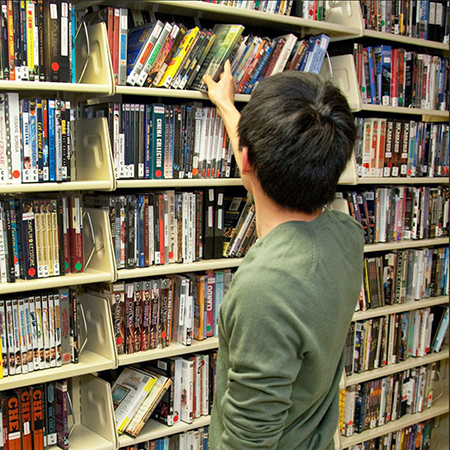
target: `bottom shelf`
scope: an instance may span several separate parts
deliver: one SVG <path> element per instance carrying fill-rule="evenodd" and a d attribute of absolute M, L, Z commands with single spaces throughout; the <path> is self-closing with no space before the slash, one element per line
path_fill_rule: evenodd
<path fill-rule="evenodd" d="M 437 400 L 435 402 L 432 407 L 423 412 L 405 416 L 395 421 L 389 423 L 383 426 L 372 429 L 359 434 L 355 434 L 350 437 L 341 437 L 341 449 L 345 449 L 360 443 L 373 439 L 409 426 L 419 422 L 425 421 L 429 419 L 437 417 L 449 412 L 449 395 L 447 389 L 442 396 Z"/>
<path fill-rule="evenodd" d="M 85 426 L 80 424 L 75 426 L 69 438 L 69 446 L 70 450 L 114 450 L 114 444 L 108 441 L 92 431 Z M 52 450 L 56 450 L 60 447 L 54 446 L 49 449 Z"/>
<path fill-rule="evenodd" d="M 180 422 L 177 424 L 170 427 L 151 419 L 145 426 L 139 435 L 135 438 L 124 434 L 119 437 L 119 443 L 120 447 L 131 446 L 140 443 L 165 437 L 176 434 L 185 432 L 210 425 L 210 416 L 204 416 L 195 420 L 190 424 L 184 422 Z"/>

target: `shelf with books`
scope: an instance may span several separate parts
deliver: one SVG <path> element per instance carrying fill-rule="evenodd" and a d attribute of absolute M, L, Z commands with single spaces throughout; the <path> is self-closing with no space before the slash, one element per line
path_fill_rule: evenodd
<path fill-rule="evenodd" d="M 98 190 L 111 191 L 116 188 L 116 181 L 114 175 L 114 170 L 110 140 L 107 121 L 105 118 L 96 118 L 94 119 L 82 119 L 74 121 L 74 152 L 71 157 L 75 162 L 71 170 L 72 176 L 75 180 L 66 182 L 6 184 L 0 184 L 0 193 L 5 194 L 10 194 L 36 192 L 61 192 L 91 190 Z"/>
<path fill-rule="evenodd" d="M 417 46 L 424 47 L 432 49 L 440 50 L 444 52 L 449 52 L 449 45 L 444 43 L 423 39 L 410 37 L 396 34 L 370 30 L 365 29 L 363 33 L 365 38 L 370 38 L 401 43 L 401 44 Z"/>
<path fill-rule="evenodd" d="M 446 390 L 442 396 L 442 397 L 435 401 L 432 407 L 421 413 L 403 416 L 404 417 L 380 427 L 374 428 L 359 434 L 355 433 L 352 437 L 340 437 L 340 449 L 345 449 L 361 443 L 389 433 L 414 424 L 423 421 L 446 414 L 449 410 L 449 399 L 448 390 Z"/>
<path fill-rule="evenodd" d="M 212 179 L 206 178 L 207 179 L 196 178 L 194 179 L 173 179 L 151 180 L 135 179 L 137 180 L 117 180 L 117 188 L 130 188 L 159 189 L 174 188 L 209 187 L 234 186 L 242 186 L 242 182 L 241 178 L 216 178 Z"/>
<path fill-rule="evenodd" d="M 354 313 L 353 318 L 354 321 L 366 320 L 371 318 L 378 317 L 391 314 L 395 314 L 407 311 L 418 309 L 425 308 L 437 305 L 448 303 L 448 297 L 444 296 L 440 296 L 438 297 L 424 299 L 412 302 L 408 302 L 389 306 L 385 306 L 377 308 L 369 309 L 365 311 L 358 311 Z"/>
<path fill-rule="evenodd" d="M 80 351 L 77 363 L 68 362 L 62 366 L 44 369 L 17 375 L 9 375 L 0 379 L 0 391 L 22 387 L 85 375 L 95 372 L 117 368 L 117 360 L 112 327 L 112 321 L 109 303 L 105 299 L 92 296 L 84 293 L 79 296 L 79 317 L 86 318 L 80 330 L 80 340 L 85 341 L 77 347 Z M 70 334 L 70 325 L 62 312 L 61 319 L 56 321 L 62 324 L 61 333 L 64 337 Z M 63 348 L 59 361 L 70 354 L 65 342 L 59 349 Z"/>
<path fill-rule="evenodd" d="M 363 28 L 361 11 L 358 2 L 339 2 L 331 8 L 327 15 L 327 21 L 315 21 L 294 16 L 287 16 L 259 11 L 197 1 L 155 1 L 151 0 L 144 2 L 139 2 L 141 8 L 146 8 L 148 4 L 154 11 L 164 12 L 174 14 L 194 16 L 221 21 L 238 21 L 238 23 L 275 28 L 282 28 L 283 30 L 306 34 L 316 34 L 325 32 L 333 38 L 345 38 L 349 39 L 362 36 Z"/>
<path fill-rule="evenodd" d="M 84 219 L 91 218 L 94 235 L 89 235 L 92 231 L 88 232 L 89 226 L 83 225 L 84 239 L 84 255 L 87 256 L 92 252 L 92 256 L 85 267 L 85 271 L 81 273 L 69 273 L 63 276 L 60 276 L 27 280 L 18 280 L 13 283 L 0 283 L 0 295 L 21 292 L 63 287 L 111 281 L 115 280 L 115 275 L 114 254 L 112 248 L 112 244 L 111 231 L 107 214 L 103 210 L 88 209 L 84 210 L 90 214 L 84 214 Z"/>
<path fill-rule="evenodd" d="M 387 106 L 368 104 L 363 104 L 360 111 L 366 111 L 378 113 L 401 114 L 426 116 L 434 119 L 429 121 L 448 121 L 449 117 L 449 111 L 432 110 L 428 109 L 416 108 L 401 107 Z"/>
<path fill-rule="evenodd" d="M 142 278 L 152 276 L 159 276 L 193 272 L 224 269 L 231 268 L 235 268 L 239 266 L 243 259 L 244 258 L 224 258 L 220 259 L 202 260 L 194 263 L 178 264 L 178 263 L 132 269 L 123 269 L 117 271 L 117 280 L 122 280 L 134 278 Z"/>
<path fill-rule="evenodd" d="M 346 386 L 349 386 L 368 381 L 376 378 L 380 378 L 388 375 L 405 371 L 405 370 L 431 363 L 445 360 L 449 358 L 449 346 L 445 345 L 441 351 L 436 353 L 434 352 L 422 357 L 412 357 L 395 364 L 390 364 L 380 368 L 359 373 L 346 377 Z"/>
<path fill-rule="evenodd" d="M 440 185 L 449 183 L 449 177 L 383 177 L 379 178 L 363 177 L 358 177 L 358 185 L 395 185 L 399 184 L 403 185 L 418 184 L 436 184 Z"/>
<path fill-rule="evenodd" d="M 120 447 L 125 447 L 134 445 L 139 443 L 157 439 L 184 432 L 207 426 L 210 424 L 210 416 L 203 416 L 197 419 L 196 419 L 190 424 L 184 422 L 180 422 L 170 427 L 154 420 L 149 420 L 137 438 L 134 438 L 124 434 L 119 437 L 119 443 Z"/>
<path fill-rule="evenodd" d="M 442 237 L 440 238 L 431 239 L 413 240 L 407 240 L 375 244 L 369 244 L 364 246 L 364 253 L 369 253 L 383 251 L 402 249 L 411 248 L 426 247 L 438 245 L 444 245 L 448 244 L 448 237 Z"/>
<path fill-rule="evenodd" d="M 214 350 L 218 348 L 219 344 L 218 338 L 214 337 L 210 337 L 202 341 L 192 340 L 192 345 L 188 346 L 173 343 L 163 349 L 155 349 L 143 352 L 138 352 L 126 355 L 118 355 L 118 365 L 121 366 L 142 362 L 166 358 L 193 353 L 203 352 L 209 350 Z"/>

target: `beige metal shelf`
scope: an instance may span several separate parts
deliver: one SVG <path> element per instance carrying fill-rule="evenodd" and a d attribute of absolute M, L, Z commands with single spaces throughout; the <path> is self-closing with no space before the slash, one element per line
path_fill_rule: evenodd
<path fill-rule="evenodd" d="M 447 238 L 424 239 L 422 240 L 407 240 L 385 243 L 373 244 L 369 244 L 364 246 L 364 253 L 370 253 L 374 252 L 392 250 L 414 248 L 427 247 L 437 245 L 443 245 L 448 244 L 449 239 Z"/>
<path fill-rule="evenodd" d="M 362 104 L 361 111 L 367 111 L 379 113 L 388 113 L 406 115 L 417 115 L 431 117 L 434 119 L 430 121 L 445 121 L 449 119 L 449 111 L 432 110 L 428 109 L 416 108 L 401 107 L 387 106 L 367 104 Z"/>
<path fill-rule="evenodd" d="M 346 386 L 349 386 L 368 381 L 396 373 L 402 372 L 409 369 L 435 362 L 445 360 L 449 358 L 449 350 L 448 345 L 445 345 L 439 353 L 431 353 L 424 357 L 408 358 L 407 360 L 394 364 L 387 365 L 381 368 L 363 372 L 346 377 Z"/>
<path fill-rule="evenodd" d="M 111 181 L 73 181 L 75 182 L 47 183 L 14 184 L 0 185 L 0 193 L 5 194 L 11 194 L 35 192 L 65 192 L 74 191 L 97 190 L 103 190 L 107 191 L 111 190 Z"/>
<path fill-rule="evenodd" d="M 437 184 L 435 185 L 448 184 L 450 179 L 447 177 L 396 177 L 369 178 L 371 177 L 358 177 L 358 185 L 388 185 L 397 184 L 401 185 L 416 184 Z"/>
<path fill-rule="evenodd" d="M 417 309 L 430 307 L 436 305 L 444 304 L 449 302 L 449 297 L 441 296 L 437 297 L 399 304 L 389 306 L 385 306 L 364 311 L 358 311 L 354 313 L 352 320 L 357 321 L 378 317 L 390 314 L 395 314 L 403 312 Z"/>
<path fill-rule="evenodd" d="M 380 427 L 375 428 L 359 434 L 355 434 L 350 437 L 341 437 L 341 449 L 348 448 L 352 446 L 398 430 L 416 423 L 430 419 L 444 414 L 449 411 L 449 401 L 448 390 L 441 398 L 436 401 L 431 408 L 421 413 L 405 416 L 397 420 Z"/>
<path fill-rule="evenodd" d="M 95 95 L 102 94 L 109 95 L 111 91 L 111 86 L 108 84 L 73 83 L 45 82 L 20 81 L 0 80 L 0 91 L 5 91 L 24 92 L 31 91 L 34 93 L 62 93 L 91 94 Z"/>
<path fill-rule="evenodd" d="M 204 260 L 188 264 L 171 264 L 147 267 L 147 268 L 126 269 L 118 270 L 117 273 L 117 279 L 121 280 L 133 278 L 140 278 L 152 276 L 157 276 L 200 271 L 225 269 L 238 267 L 244 258 L 222 258 L 224 259 L 210 260 Z"/>
<path fill-rule="evenodd" d="M 117 180 L 117 188 L 134 188 L 153 189 L 174 188 L 208 187 L 231 186 L 242 186 L 242 182 L 241 178 L 217 178 L 213 179 L 174 179 L 152 180 L 144 180 L 140 179 L 136 180 Z"/>
<path fill-rule="evenodd" d="M 407 45 L 411 45 L 423 47 L 440 50 L 448 52 L 449 50 L 449 45 L 439 42 L 405 36 L 371 30 L 364 30 L 364 37 L 368 37 L 378 39 L 385 41 L 391 41 L 401 43 Z"/>
<path fill-rule="evenodd" d="M 67 274 L 64 276 L 53 277 L 31 280 L 18 280 L 14 283 L 0 283 L 0 295 L 28 291 L 56 288 L 100 282 L 105 281 L 112 281 L 112 277 L 111 273 L 88 269 L 86 272 L 77 274 Z"/>
<path fill-rule="evenodd" d="M 202 352 L 217 349 L 219 345 L 218 338 L 212 337 L 202 341 L 193 340 L 191 346 L 185 346 L 181 344 L 171 344 L 167 347 L 163 349 L 156 349 L 143 352 L 138 352 L 127 355 L 118 355 L 118 362 L 119 366 L 127 365 L 142 362 L 188 354 Z"/>
<path fill-rule="evenodd" d="M 70 446 L 70 450 L 114 450 L 115 448 L 114 444 L 91 430 L 85 425 L 80 424 L 75 426 L 70 436 L 69 440 Z M 53 446 L 48 448 L 51 450 L 59 450 L 59 446 Z"/>
<path fill-rule="evenodd" d="M 170 427 L 167 426 L 154 420 L 150 420 L 145 426 L 137 438 L 133 438 L 124 434 L 119 437 L 119 441 L 120 447 L 132 446 L 139 443 L 157 439 L 184 432 L 185 432 L 210 425 L 210 416 L 203 416 L 195 420 L 191 424 L 180 422 Z"/>
<path fill-rule="evenodd" d="M 207 101 L 209 98 L 207 94 L 199 91 L 193 90 L 168 89 L 162 88 L 152 88 L 129 86 L 115 86 L 115 94 L 145 96 L 157 97 L 174 98 L 184 99 L 203 100 Z M 243 94 L 235 94 L 235 102 L 248 102 L 251 96 Z"/>

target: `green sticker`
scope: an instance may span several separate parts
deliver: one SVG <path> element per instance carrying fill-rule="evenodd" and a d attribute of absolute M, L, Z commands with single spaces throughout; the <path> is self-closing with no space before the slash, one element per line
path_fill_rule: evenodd
<path fill-rule="evenodd" d="M 82 263 L 79 262 L 75 264 L 75 269 L 76 271 L 80 271 L 82 268 Z"/>
<path fill-rule="evenodd" d="M 66 260 L 65 265 L 65 270 L 69 270 L 69 264 Z"/>

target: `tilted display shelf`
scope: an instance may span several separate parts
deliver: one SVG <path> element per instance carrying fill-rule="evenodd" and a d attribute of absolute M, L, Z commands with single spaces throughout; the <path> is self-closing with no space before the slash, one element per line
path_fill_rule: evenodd
<path fill-rule="evenodd" d="M 118 365 L 121 366 L 142 362 L 166 358 L 193 353 L 203 352 L 205 351 L 217 349 L 219 345 L 218 337 L 211 337 L 202 341 L 192 340 L 192 345 L 188 346 L 173 343 L 163 349 L 155 349 L 147 351 L 138 352 L 126 355 L 118 355 Z"/>
<path fill-rule="evenodd" d="M 82 30 L 78 33 L 75 45 L 76 57 L 76 75 L 77 83 L 48 82 L 36 81 L 22 81 L 0 80 L 0 91 L 8 91 L 31 92 L 35 94 L 65 93 L 77 95 L 84 94 L 90 94 L 90 97 L 100 95 L 112 95 L 114 86 L 113 81 L 113 74 L 109 56 L 108 41 L 105 23 L 101 23 L 87 28 L 87 33 Z M 87 43 L 87 38 L 86 34 L 88 34 L 89 43 Z"/>
<path fill-rule="evenodd" d="M 73 423 L 74 427 L 69 439 L 70 450 L 114 450 L 118 448 L 117 435 L 116 436 L 111 390 L 110 386 L 107 382 L 92 375 L 86 375 L 81 377 L 77 377 L 70 380 L 71 384 L 70 394 L 72 402 L 73 414 Z M 57 448 L 56 446 L 51 448 L 52 450 Z"/>
<path fill-rule="evenodd" d="M 435 297 L 421 300 L 388 306 L 386 306 L 365 310 L 367 311 L 358 311 L 354 313 L 352 320 L 357 321 L 366 320 L 371 318 L 385 316 L 385 315 L 401 313 L 402 312 L 414 310 L 448 303 L 449 300 L 448 297 L 442 296 L 438 296 L 440 297 Z"/>
<path fill-rule="evenodd" d="M 194 420 L 192 424 L 189 424 L 184 422 L 180 422 L 170 427 L 167 426 L 154 420 L 149 420 L 141 432 L 136 438 L 124 434 L 119 437 L 120 448 L 121 447 L 131 446 L 139 443 L 157 439 L 188 431 L 207 426 L 210 424 L 210 416 L 203 416 Z"/>
<path fill-rule="evenodd" d="M 386 425 L 369 430 L 359 434 L 357 433 L 350 437 L 341 437 L 341 450 L 375 438 L 401 429 L 420 422 L 446 414 L 449 410 L 449 398 L 448 391 L 445 391 L 443 396 L 437 400 L 435 402 L 431 408 L 424 411 L 425 412 L 405 416 L 395 421 L 387 423 Z"/>
<path fill-rule="evenodd" d="M 171 264 L 152 266 L 144 268 L 128 269 L 122 269 L 117 271 L 117 279 L 122 280 L 134 278 L 140 278 L 152 276 L 159 276 L 211 270 L 217 270 L 231 268 L 235 268 L 239 266 L 243 259 L 244 258 L 221 258 L 223 259 L 209 260 L 202 260 L 194 263 L 176 264 L 178 263 Z"/>
<path fill-rule="evenodd" d="M 64 192 L 86 190 L 102 190 L 111 191 L 115 189 L 116 185 L 115 181 L 110 139 L 108 132 L 108 126 L 106 118 L 96 118 L 92 119 L 86 119 L 76 120 L 74 124 L 74 144 L 75 149 L 73 157 L 76 162 L 76 166 L 72 168 L 72 176 L 77 181 L 42 183 L 0 184 L 0 193 L 10 194 L 36 192 Z"/>
<path fill-rule="evenodd" d="M 363 33 L 365 38 L 372 38 L 381 40 L 386 41 L 390 41 L 405 45 L 411 45 L 416 46 L 425 47 L 429 49 L 433 49 L 440 50 L 444 52 L 449 52 L 449 44 L 445 44 L 440 42 L 411 37 L 389 33 L 382 32 L 371 30 L 364 29 Z"/>
<path fill-rule="evenodd" d="M 443 184 L 449 184 L 449 177 L 391 177 L 373 178 L 367 177 L 358 177 L 358 185 L 395 185 L 430 184 L 434 184 L 438 185 Z"/>
<path fill-rule="evenodd" d="M 93 209 L 89 211 L 91 215 L 95 233 L 95 243 L 93 255 L 91 260 L 83 273 L 74 274 L 70 273 L 63 276 L 52 277 L 30 280 L 19 280 L 13 283 L 0 283 L 0 294 L 10 294 L 20 292 L 56 288 L 108 281 L 112 281 L 115 276 L 115 267 L 113 264 L 113 257 L 111 231 L 107 214 L 105 211 Z M 89 254 L 92 248 L 92 243 L 88 237 L 86 230 L 88 229 L 86 215 L 83 228 L 84 238 L 84 252 L 85 256 Z"/>
<path fill-rule="evenodd" d="M 387 243 L 369 244 L 364 246 L 364 253 L 369 253 L 383 251 L 402 249 L 415 248 L 426 247 L 438 245 L 443 245 L 448 244 L 448 237 L 441 238 L 430 239 L 414 240 L 407 240 L 391 242 Z"/>
<path fill-rule="evenodd" d="M 402 372 L 406 370 L 439 361 L 445 360 L 449 358 L 449 348 L 446 344 L 439 353 L 433 352 L 423 357 L 413 357 L 395 364 L 389 364 L 381 368 L 371 370 L 351 375 L 346 377 L 346 386 L 349 386 L 379 378 L 396 373 Z"/>
<path fill-rule="evenodd" d="M 70 363 L 62 366 L 48 369 L 35 371 L 27 374 L 9 376 L 0 380 L 0 391 L 21 387 L 83 375 L 104 370 L 114 369 L 117 365 L 117 361 L 113 335 L 111 327 L 112 322 L 109 304 L 106 300 L 92 301 L 91 295 L 83 294 L 79 299 L 85 313 L 87 325 L 87 333 L 88 339 L 85 347 L 80 354 L 79 363 L 75 364 Z"/>
<path fill-rule="evenodd" d="M 133 95 L 145 97 L 147 96 L 163 98 L 178 98 L 184 100 L 201 100 L 205 101 L 209 100 L 208 95 L 205 93 L 195 90 L 168 89 L 164 88 L 152 88 L 129 86 L 115 86 L 115 94 L 129 95 Z M 235 94 L 235 102 L 248 102 L 251 96 L 243 94 Z"/>

